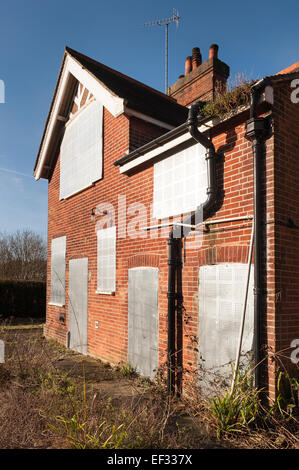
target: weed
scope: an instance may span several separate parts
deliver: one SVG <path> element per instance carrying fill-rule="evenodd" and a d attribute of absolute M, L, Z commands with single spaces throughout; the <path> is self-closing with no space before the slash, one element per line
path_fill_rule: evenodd
<path fill-rule="evenodd" d="M 41 369 L 39 372 L 38 378 L 40 382 L 40 389 L 46 391 L 51 394 L 55 394 L 64 396 L 67 395 L 69 396 L 74 394 L 75 390 L 75 385 L 73 381 L 68 377 L 66 373 L 61 372 L 58 374 L 54 372 L 50 371 L 45 371 Z"/>
<path fill-rule="evenodd" d="M 205 411 L 212 420 L 213 425 L 216 427 L 216 435 L 218 439 L 225 433 L 241 433 L 251 425 L 256 419 L 258 415 L 260 401 L 259 397 L 261 390 L 257 390 L 253 385 L 253 380 L 251 370 L 248 366 L 244 371 L 240 368 L 237 373 L 234 389 L 232 390 L 225 389 L 221 392 L 218 391 L 213 398 L 207 398 L 203 400 Z M 233 372 L 233 364 L 232 366 L 232 374 Z"/>
<path fill-rule="evenodd" d="M 292 377 L 285 371 L 280 371 L 278 375 L 277 386 L 276 384 L 277 391 L 277 395 L 276 399 L 274 403 L 266 415 L 268 416 L 274 413 L 278 410 L 281 417 L 285 420 L 289 420 L 293 419 L 298 412 L 299 385 L 299 383 L 296 377 Z"/>
<path fill-rule="evenodd" d="M 236 112 L 237 108 L 241 106 L 245 106 L 249 104 L 251 92 L 251 87 L 254 82 L 253 80 L 248 80 L 243 76 L 239 74 L 236 80 L 234 86 L 230 90 L 223 92 L 222 90 L 216 91 L 216 95 L 215 100 L 205 103 L 201 110 L 203 115 L 206 117 L 216 117 L 214 116 L 222 117 L 227 114 Z"/>
<path fill-rule="evenodd" d="M 56 424 L 47 423 L 50 429 L 51 429 L 56 433 L 65 438 L 67 442 L 72 448 L 79 449 L 119 449 L 127 433 L 123 429 L 124 424 L 116 425 L 112 425 L 104 421 L 99 424 L 95 432 L 90 434 L 88 431 L 88 421 L 78 414 L 74 414 L 70 419 L 63 416 L 52 416 L 48 415 L 49 418 L 53 420 Z"/>
<path fill-rule="evenodd" d="M 123 377 L 130 378 L 135 377 L 138 375 L 137 371 L 137 367 L 132 366 L 130 363 L 125 363 L 127 364 L 123 364 L 120 369 L 120 373 L 121 373 Z"/>
<path fill-rule="evenodd" d="M 259 391 L 253 390 L 248 392 L 240 391 L 236 389 L 233 393 L 227 392 L 223 395 L 219 395 L 211 399 L 210 403 L 212 413 L 216 421 L 217 429 L 217 436 L 219 439 L 223 432 L 239 432 L 243 429 L 251 424 L 256 418 L 258 411 L 259 398 L 258 400 Z"/>

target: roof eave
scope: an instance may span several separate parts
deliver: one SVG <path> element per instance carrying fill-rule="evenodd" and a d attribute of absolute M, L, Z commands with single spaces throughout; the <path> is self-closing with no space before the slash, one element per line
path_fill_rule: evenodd
<path fill-rule="evenodd" d="M 191 138 L 188 134 L 187 121 L 181 125 L 140 147 L 118 160 L 114 162 L 114 166 L 120 166 L 120 173 L 126 173 L 142 165 L 147 162 L 153 161 L 166 151 L 177 146 Z M 231 119 L 236 117 L 249 110 L 249 105 L 245 105 L 237 107 L 233 112 L 229 113 L 222 117 L 214 117 L 210 118 L 206 117 L 199 119 L 198 123 L 198 127 L 201 132 L 213 129 L 219 125 L 227 122 Z M 261 97 L 260 103 L 266 102 L 272 105 L 273 103 L 273 91 L 272 87 L 267 87 Z M 185 138 L 181 136 L 186 133 Z M 168 145 L 172 141 L 173 145 Z M 147 154 L 149 158 L 146 157 Z"/>
<path fill-rule="evenodd" d="M 61 106 L 65 109 L 70 107 L 73 97 L 73 87 L 71 82 L 77 81 L 84 84 L 95 97 L 99 101 L 116 117 L 122 114 L 125 108 L 125 100 L 117 96 L 110 90 L 96 77 L 86 69 L 73 57 L 66 51 L 63 58 L 50 109 L 46 122 L 34 169 L 34 176 L 36 180 L 45 177 L 46 179 L 49 171 L 43 172 L 44 165 L 46 165 L 50 158 L 48 154 L 48 150 L 51 146 L 51 141 L 57 137 L 55 130 L 58 121 L 61 124 L 57 127 L 62 127 L 60 119 L 61 115 Z"/>

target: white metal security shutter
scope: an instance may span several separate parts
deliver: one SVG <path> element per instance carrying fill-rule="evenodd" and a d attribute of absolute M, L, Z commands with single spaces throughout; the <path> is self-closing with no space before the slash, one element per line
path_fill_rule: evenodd
<path fill-rule="evenodd" d="M 247 271 L 247 265 L 239 263 L 230 263 L 226 264 L 200 266 L 199 270 L 199 349 L 200 361 L 206 370 L 212 370 L 216 368 L 223 368 L 230 373 L 231 369 L 228 364 L 235 359 L 238 341 L 245 290 Z M 253 309 L 253 278 L 251 270 L 247 304 L 246 317 L 242 347 L 242 353 L 243 355 L 252 350 L 254 322 Z"/>
<path fill-rule="evenodd" d="M 115 292 L 116 286 L 116 226 L 112 226 L 98 231 L 97 233 L 98 247 L 98 258 L 97 289 L 98 293 L 108 293 Z"/>
<path fill-rule="evenodd" d="M 207 171 L 205 157 L 206 150 L 201 144 L 196 144 L 169 157 L 159 162 L 154 165 L 154 201 L 153 214 L 155 218 L 162 219 L 171 216 L 187 213 L 196 209 L 207 197 Z"/>
<path fill-rule="evenodd" d="M 69 329 L 69 347 L 83 354 L 87 354 L 87 338 L 88 316 L 88 258 L 83 258 L 79 259 L 72 259 L 69 263 L 69 305 L 68 307 L 69 321 L 68 325 Z"/>
<path fill-rule="evenodd" d="M 67 125 L 61 145 L 60 170 L 60 199 L 65 198 L 89 186 L 102 177 L 102 132 L 103 106 L 94 101 L 84 109 Z"/>
<path fill-rule="evenodd" d="M 50 298 L 50 302 L 59 305 L 65 305 L 65 266 L 66 244 L 66 236 L 56 238 L 51 240 L 51 279 Z"/>
<path fill-rule="evenodd" d="M 137 367 L 138 372 L 145 376 L 154 377 L 157 372 L 158 364 L 158 268 L 148 267 L 142 267 L 129 269 L 128 280 L 128 361 L 133 367 Z"/>

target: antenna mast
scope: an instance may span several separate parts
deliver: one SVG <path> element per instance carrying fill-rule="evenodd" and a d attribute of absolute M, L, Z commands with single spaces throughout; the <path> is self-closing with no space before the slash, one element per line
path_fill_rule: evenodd
<path fill-rule="evenodd" d="M 142 26 L 150 26 L 154 25 L 165 26 L 165 92 L 167 95 L 168 85 L 168 27 L 170 23 L 176 22 L 177 28 L 180 18 L 180 17 L 177 10 L 173 8 L 173 17 L 155 21 L 154 21 L 147 23 L 146 23 Z"/>

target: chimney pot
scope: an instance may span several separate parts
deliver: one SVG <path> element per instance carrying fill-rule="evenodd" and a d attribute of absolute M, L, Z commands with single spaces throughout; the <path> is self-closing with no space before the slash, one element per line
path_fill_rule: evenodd
<path fill-rule="evenodd" d="M 188 56 L 185 61 L 185 75 L 188 75 L 192 70 L 192 57 L 190 56 Z"/>
<path fill-rule="evenodd" d="M 178 103 L 184 106 L 189 106 L 199 100 L 202 101 L 211 101 L 216 98 L 218 90 L 225 89 L 227 79 L 229 75 L 229 66 L 217 58 L 218 54 L 218 44 L 211 44 L 209 52 L 209 56 L 210 60 L 207 60 L 203 63 L 201 63 L 201 55 L 200 50 L 197 46 L 192 49 L 192 56 L 187 56 L 185 63 L 185 73 L 184 78 L 179 77 L 176 83 L 169 87 L 169 96 L 173 97 Z"/>
<path fill-rule="evenodd" d="M 215 57 L 213 58 L 218 58 L 218 52 L 219 46 L 216 44 L 212 44 L 209 49 L 209 59 Z"/>
<path fill-rule="evenodd" d="M 201 50 L 197 47 L 194 47 L 192 50 L 192 68 L 194 69 L 200 65 L 201 65 L 202 61 L 202 57 L 200 51 Z"/>

